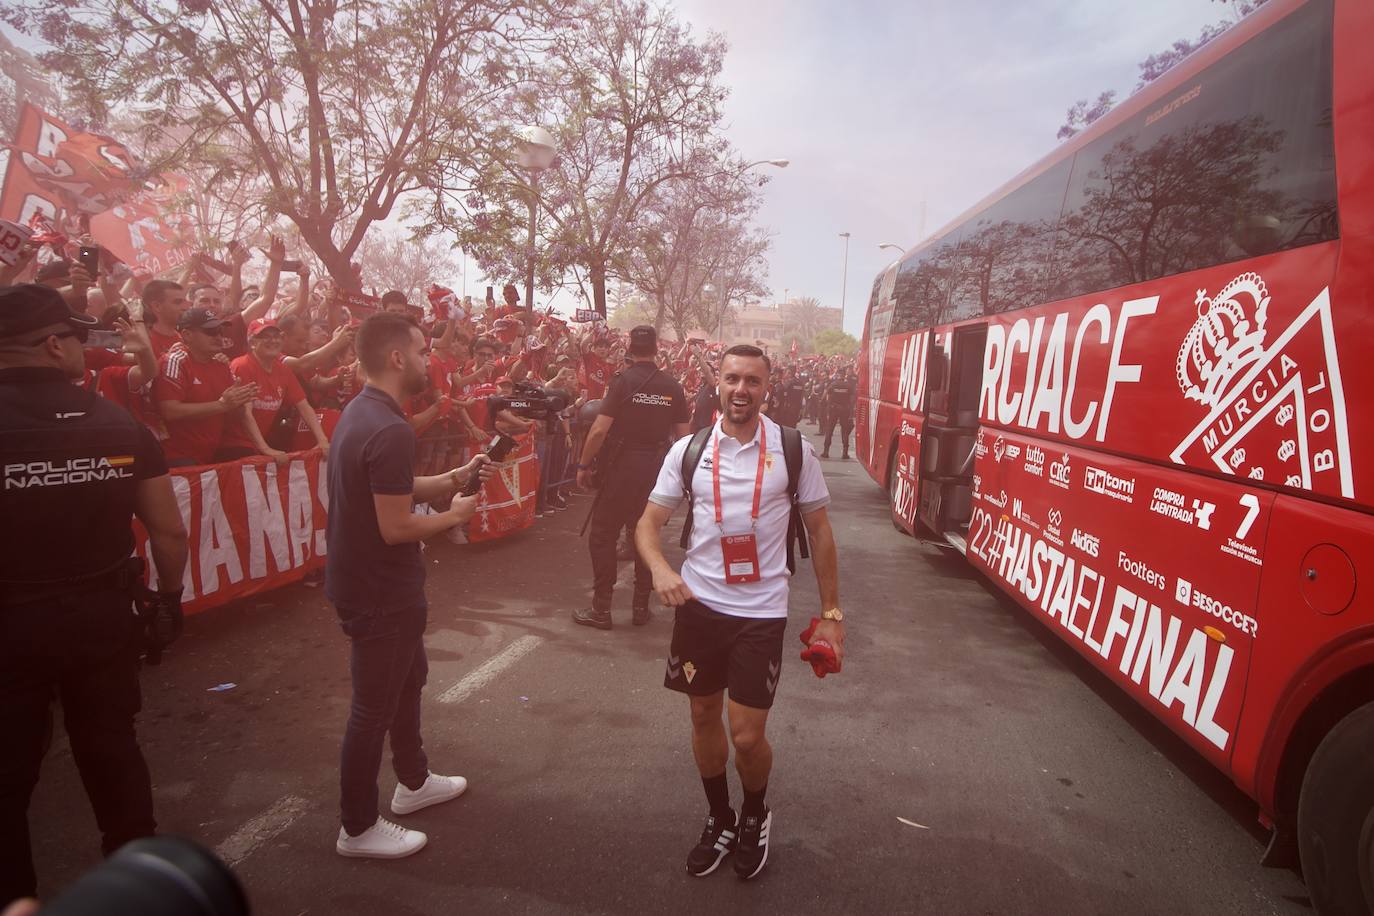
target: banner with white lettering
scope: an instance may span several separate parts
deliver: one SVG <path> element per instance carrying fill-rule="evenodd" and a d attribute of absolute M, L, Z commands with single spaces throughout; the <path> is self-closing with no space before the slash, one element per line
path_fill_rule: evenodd
<path fill-rule="evenodd" d="M 326 550 L 327 483 L 320 451 L 295 454 L 282 466 L 266 458 L 252 458 L 226 464 L 174 469 L 170 475 L 189 540 L 189 556 L 183 583 L 184 610 L 191 614 L 298 581 L 308 573 L 323 566 Z M 135 522 L 138 555 L 148 557 L 147 533 Z M 150 585 L 157 586 L 155 571 L 150 574 Z"/>

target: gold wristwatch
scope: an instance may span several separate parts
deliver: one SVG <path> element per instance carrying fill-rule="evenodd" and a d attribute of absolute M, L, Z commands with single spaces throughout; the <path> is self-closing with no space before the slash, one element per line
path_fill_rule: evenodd
<path fill-rule="evenodd" d="M 838 622 L 843 622 L 844 618 L 844 613 L 838 606 L 824 611 L 821 615 L 821 620 L 832 620 Z"/>

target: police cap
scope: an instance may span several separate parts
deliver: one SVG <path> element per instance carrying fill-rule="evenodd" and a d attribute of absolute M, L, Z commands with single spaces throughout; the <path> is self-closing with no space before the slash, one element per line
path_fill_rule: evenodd
<path fill-rule="evenodd" d="M 657 353 L 657 338 L 655 329 L 651 326 L 642 325 L 634 328 L 630 331 L 629 353 L 636 356 L 648 356 Z"/>
<path fill-rule="evenodd" d="M 72 311 L 59 293 L 50 287 L 37 284 L 21 284 L 0 288 L 0 338 L 9 338 L 61 323 L 66 323 L 82 331 L 95 326 L 99 323 L 94 317 Z"/>

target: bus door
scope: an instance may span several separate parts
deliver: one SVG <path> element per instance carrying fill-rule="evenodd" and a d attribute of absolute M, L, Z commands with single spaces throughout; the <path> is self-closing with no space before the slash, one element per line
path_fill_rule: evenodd
<path fill-rule="evenodd" d="M 918 513 L 924 535 L 938 544 L 951 544 L 966 553 L 966 542 L 972 508 L 974 453 L 978 430 L 978 400 L 981 389 L 987 328 L 985 323 L 931 335 L 930 351 L 927 360 L 925 419 L 921 438 Z"/>

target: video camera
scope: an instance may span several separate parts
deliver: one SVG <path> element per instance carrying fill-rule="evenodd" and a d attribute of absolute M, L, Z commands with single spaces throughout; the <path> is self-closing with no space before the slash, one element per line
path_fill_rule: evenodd
<path fill-rule="evenodd" d="M 568 398 L 560 394 L 551 394 L 537 384 L 523 380 L 514 383 L 514 391 L 511 397 L 495 395 L 487 397 L 488 412 L 492 415 L 502 410 L 509 410 L 519 416 L 529 419 L 544 420 L 551 430 L 556 422 L 558 414 L 569 406 Z"/>

